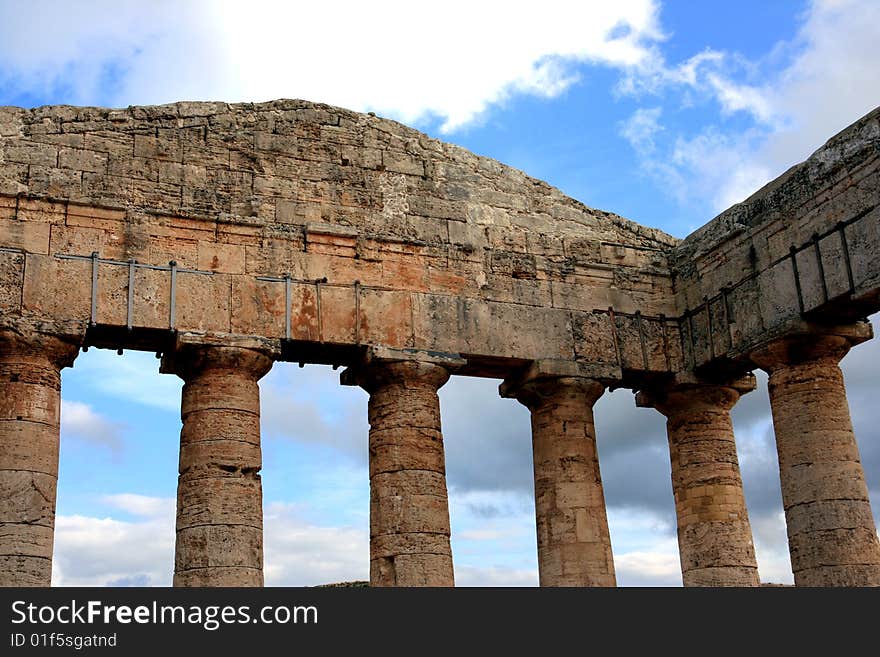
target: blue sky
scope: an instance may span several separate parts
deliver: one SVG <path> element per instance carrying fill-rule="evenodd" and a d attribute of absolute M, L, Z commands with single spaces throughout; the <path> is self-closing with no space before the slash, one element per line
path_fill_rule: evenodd
<path fill-rule="evenodd" d="M 826 139 L 880 103 L 880 69 L 876 65 L 880 4 L 872 0 L 698 2 L 646 0 L 571 3 L 555 2 L 337 3 L 331 17 L 315 3 L 98 0 L 80 3 L 0 1 L 0 104 L 30 107 L 46 104 L 126 106 L 188 100 L 257 101 L 298 97 L 388 116 L 544 179 L 578 200 L 682 237 L 818 148 Z M 180 384 L 173 376 L 160 375 L 153 354 L 88 351 L 63 376 L 62 444 L 54 582 L 58 584 L 169 584 L 171 576 Z M 267 583 L 295 585 L 368 577 L 368 509 L 366 394 L 339 386 L 337 371 L 278 363 L 262 383 Z M 537 584 L 528 412 L 515 402 L 497 397 L 497 381 L 455 378 L 441 390 L 457 581 L 462 584 Z M 635 409 L 630 392 L 623 390 L 604 396 L 595 407 L 600 453 L 619 582 L 644 585 L 680 583 L 663 418 L 653 410 Z M 733 413 L 762 580 L 791 582 L 765 380 L 760 374 L 761 387 L 743 399 Z M 875 510 L 880 504 L 880 432 L 872 421 L 869 400 L 876 397 L 880 351 L 872 342 L 844 361 L 853 414 Z"/>

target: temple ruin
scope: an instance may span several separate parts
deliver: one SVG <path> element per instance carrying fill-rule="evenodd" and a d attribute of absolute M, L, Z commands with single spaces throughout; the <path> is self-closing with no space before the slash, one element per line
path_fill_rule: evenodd
<path fill-rule="evenodd" d="M 361 386 L 369 393 L 370 579 L 375 586 L 452 586 L 454 578 L 438 390 L 452 375 L 500 378 L 500 392 L 531 410 L 540 584 L 544 586 L 614 586 L 615 575 L 595 438 L 592 406 L 608 387 L 632 389 L 637 403 L 666 415 L 683 579 L 685 586 L 755 586 L 759 581 L 729 410 L 754 387 L 754 369 L 767 370 L 792 566 L 797 586 L 880 586 L 880 549 L 838 362 L 850 348 L 872 337 L 868 316 L 880 309 L 880 108 L 853 124 L 803 162 L 683 240 L 580 203 L 521 172 L 385 119 L 318 104 L 288 100 L 257 104 L 189 103 L 119 109 L 66 107 L 0 108 L 0 585 L 50 585 L 59 445 L 60 372 L 85 348 L 149 350 L 161 356 L 161 371 L 183 379 L 174 584 L 178 586 L 260 586 L 264 582 L 259 382 L 276 360 L 341 366 L 341 384 Z"/>

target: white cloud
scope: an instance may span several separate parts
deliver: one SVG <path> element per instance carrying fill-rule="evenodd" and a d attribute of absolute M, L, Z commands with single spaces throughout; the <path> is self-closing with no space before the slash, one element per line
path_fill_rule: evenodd
<path fill-rule="evenodd" d="M 636 551 L 620 555 L 615 558 L 616 575 L 619 586 L 681 586 L 681 567 L 676 543 L 668 545 L 664 550 L 642 551 Z"/>
<path fill-rule="evenodd" d="M 613 3 L 576 3 L 548 0 L 536 12 L 532 6 L 499 1 L 475 2 L 452 0 L 440 5 L 390 0 L 370 3 L 342 0 L 329 9 L 319 3 L 209 1 L 148 3 L 103 0 L 85 4 L 44 0 L 26 3 L 5 3 L 0 9 L 0 82 L 22 91 L 67 90 L 72 102 L 127 105 L 191 99 L 239 101 L 295 97 L 386 113 L 411 123 L 435 114 L 448 132 L 471 122 L 489 107 L 516 93 L 555 97 L 578 78 L 572 64 L 587 62 L 624 69 L 641 65 L 653 55 L 651 44 L 661 39 L 657 0 L 619 0 Z"/>
<path fill-rule="evenodd" d="M 752 118 L 753 128 L 733 131 L 719 123 L 700 127 L 693 132 L 665 130 L 670 138 L 667 147 L 644 149 L 646 141 L 633 132 L 645 119 L 646 108 L 639 109 L 623 125 L 620 133 L 632 143 L 647 174 L 681 203 L 705 201 L 716 213 L 742 200 L 818 148 L 824 141 L 875 107 L 880 100 L 880 67 L 875 66 L 880 4 L 871 0 L 816 0 L 808 6 L 794 40 L 777 44 L 762 60 L 750 61 L 735 53 L 706 50 L 677 65 L 668 65 L 659 53 L 630 70 L 619 86 L 619 92 L 638 97 L 672 93 L 670 105 L 691 106 L 696 98 L 716 102 L 723 117 L 733 114 L 744 114 Z M 650 125 L 654 135 L 666 126 Z M 763 68 L 760 85 L 752 81 Z"/>
<path fill-rule="evenodd" d="M 538 585 L 538 575 L 537 570 L 519 569 L 504 567 L 490 567 L 480 568 L 472 566 L 456 566 L 455 571 L 456 586 L 465 587 L 533 587 Z"/>
<path fill-rule="evenodd" d="M 788 547 L 784 512 L 780 508 L 777 512 L 760 515 L 754 515 L 750 519 L 755 550 L 761 581 L 765 583 L 784 584 L 793 584 L 793 577 Z"/>
<path fill-rule="evenodd" d="M 114 351 L 103 349 L 90 349 L 88 353 L 81 353 L 77 358 L 72 369 L 65 369 L 62 373 L 64 386 L 73 380 L 80 390 L 100 393 L 114 399 L 120 399 L 133 402 L 145 406 L 178 414 L 180 407 L 182 380 L 174 375 L 158 373 L 159 362 L 151 352 L 128 351 L 121 357 L 116 355 Z"/>
<path fill-rule="evenodd" d="M 265 541 L 265 581 L 267 586 L 307 586 L 369 579 L 369 535 L 365 528 L 346 526 L 319 526 L 302 520 L 296 505 L 273 503 L 267 506 L 264 519 Z"/>
<path fill-rule="evenodd" d="M 724 112 L 731 113 L 739 111 L 748 112 L 761 122 L 769 122 L 775 117 L 775 111 L 770 100 L 766 97 L 761 89 L 748 85 L 738 84 L 716 73 L 709 73 L 705 78 L 715 93 Z"/>
<path fill-rule="evenodd" d="M 106 504 L 131 515 L 151 519 L 170 517 L 174 515 L 177 501 L 173 498 L 164 498 L 154 497 L 137 494 L 123 493 L 124 494 L 107 495 L 102 498 Z"/>
<path fill-rule="evenodd" d="M 735 134 L 723 132 L 714 127 L 707 128 L 693 136 L 678 135 L 671 144 L 661 147 L 657 146 L 655 138 L 658 134 L 670 131 L 659 122 L 661 107 L 648 109 L 640 108 L 619 125 L 619 134 L 629 142 L 639 156 L 641 169 L 656 181 L 663 192 L 682 204 L 707 201 L 712 210 L 720 211 L 748 197 L 770 179 L 774 170 L 757 159 L 748 157 L 762 136 L 753 131 Z M 679 226 L 679 231 L 689 233 L 699 226 Z"/>
<path fill-rule="evenodd" d="M 141 496 L 113 496 L 130 509 L 132 498 L 125 504 L 125 497 L 141 498 L 134 506 L 142 517 L 135 521 L 124 521 L 109 517 L 92 517 L 81 515 L 60 515 L 56 518 L 55 547 L 52 582 L 56 586 L 107 586 L 122 585 L 169 586 L 172 580 L 174 549 L 174 501 L 157 498 L 150 500 Z"/>
<path fill-rule="evenodd" d="M 62 400 L 61 413 L 61 433 L 64 438 L 71 437 L 109 448 L 111 452 L 118 453 L 123 447 L 122 433 L 125 428 L 124 424 L 109 419 L 98 413 L 88 404 L 76 401 Z"/>
<path fill-rule="evenodd" d="M 760 157 L 774 164 L 778 170 L 804 158 L 828 138 L 880 104 L 880 68 L 876 64 L 876 53 L 880 22 L 880 4 L 872 0 L 815 0 L 806 14 L 803 25 L 791 46 L 798 54 L 779 77 L 761 88 L 778 113 L 788 118 L 788 128 L 777 131 L 759 153 Z"/>
<path fill-rule="evenodd" d="M 136 520 L 126 521 L 110 516 L 59 515 L 56 521 L 55 556 L 53 567 L 53 586 L 112 586 L 121 585 L 168 586 L 172 582 L 174 549 L 175 499 L 133 494 L 118 494 L 102 498 L 109 506 L 135 516 Z M 344 581 L 369 579 L 368 533 L 364 528 L 319 526 L 302 519 L 297 505 L 274 503 L 265 508 L 265 579 L 268 586 L 306 586 Z"/>
<path fill-rule="evenodd" d="M 628 119 L 619 125 L 619 132 L 631 145 L 637 152 L 649 154 L 655 150 L 655 136 L 664 129 L 658 122 L 662 113 L 662 107 L 658 107 L 637 109 Z"/>
<path fill-rule="evenodd" d="M 674 524 L 654 511 L 623 507 L 608 507 L 608 515 L 617 581 L 619 586 L 681 586 L 681 572 Z"/>
<path fill-rule="evenodd" d="M 339 371 L 333 371 L 329 366 L 315 365 L 299 368 L 295 364 L 278 362 L 260 384 L 262 429 L 264 438 L 290 440 L 305 444 L 318 444 L 334 448 L 359 464 L 365 465 L 367 460 L 367 439 L 369 428 L 367 421 L 367 394 L 361 388 L 340 386 Z"/>
<path fill-rule="evenodd" d="M 677 184 L 674 188 L 681 201 L 694 196 L 711 199 L 714 209 L 721 210 L 744 199 L 759 188 L 770 178 L 772 170 L 758 161 L 749 161 L 743 157 L 749 150 L 749 134 L 731 136 L 713 129 L 709 129 L 690 139 L 680 138 L 675 143 L 669 162 L 675 173 L 670 175 L 670 180 Z"/>

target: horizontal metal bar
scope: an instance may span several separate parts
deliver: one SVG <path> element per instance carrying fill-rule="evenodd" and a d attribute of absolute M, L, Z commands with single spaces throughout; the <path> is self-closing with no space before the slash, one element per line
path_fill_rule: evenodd
<path fill-rule="evenodd" d="M 630 249 L 644 251 L 660 252 L 664 252 L 666 250 L 661 248 L 655 247 L 648 247 L 644 246 L 627 244 L 615 242 L 607 241 L 600 241 L 600 245 L 629 248 Z"/>
<path fill-rule="evenodd" d="M 130 267 L 160 271 L 171 271 L 171 267 L 142 263 L 101 258 L 94 258 L 90 256 L 84 256 L 64 254 L 56 254 L 55 257 L 59 259 L 68 260 L 92 261 L 95 260 L 100 264 L 106 264 L 118 266 Z M 213 276 L 216 272 L 179 268 L 174 268 L 177 273 L 184 273 Z"/>
<path fill-rule="evenodd" d="M 402 291 L 398 288 L 394 288 L 385 286 L 372 286 L 360 284 L 356 281 L 349 283 L 328 283 L 326 278 L 316 279 L 301 279 L 281 277 L 257 276 L 254 278 L 259 281 L 270 282 L 287 283 L 313 286 L 317 284 L 327 288 L 344 289 L 353 289 L 359 286 L 361 290 L 378 291 L 387 291 L 391 292 L 398 291 Z"/>
<path fill-rule="evenodd" d="M 282 276 L 278 277 L 272 276 L 255 276 L 256 280 L 271 282 L 284 282 L 289 281 L 292 283 L 296 283 L 313 285 L 317 282 L 330 285 L 343 287 L 348 285 L 342 284 L 328 284 L 326 277 L 319 279 L 299 279 L 288 276 Z"/>
<path fill-rule="evenodd" d="M 55 257 L 59 259 L 72 260 L 86 260 L 90 261 L 94 259 L 93 256 L 84 256 L 69 254 L 55 254 Z M 102 263 L 113 264 L 127 265 L 130 263 L 123 261 L 119 261 L 97 257 L 97 260 Z"/>

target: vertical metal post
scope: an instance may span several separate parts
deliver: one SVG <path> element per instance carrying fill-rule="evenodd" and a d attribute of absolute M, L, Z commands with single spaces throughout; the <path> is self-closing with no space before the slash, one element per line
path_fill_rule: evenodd
<path fill-rule="evenodd" d="M 360 309 L 360 293 L 361 285 L 359 280 L 354 281 L 355 301 L 355 343 L 360 345 L 360 328 L 361 324 Z"/>
<path fill-rule="evenodd" d="M 97 251 L 91 253 L 91 293 L 90 316 L 90 326 L 96 326 L 97 321 L 97 308 L 98 278 L 99 256 Z"/>
<path fill-rule="evenodd" d="M 664 353 L 667 370 L 671 370 L 671 359 L 669 351 L 669 348 L 667 320 L 665 314 L 660 313 L 659 318 L 661 326 L 662 337 Z"/>
<path fill-rule="evenodd" d="M 842 249 L 847 274 L 849 289 L 848 291 L 851 295 L 855 290 L 855 286 L 850 254 L 847 239 L 845 233 L 845 224 L 841 222 L 836 225 L 839 231 Z"/>
<path fill-rule="evenodd" d="M 128 264 L 128 277 L 127 300 L 127 313 L 126 326 L 128 332 L 132 331 L 133 325 L 134 288 L 135 276 L 135 259 L 129 259 Z"/>
<path fill-rule="evenodd" d="M 291 314 L 292 310 L 291 308 L 292 300 L 291 277 L 290 273 L 288 272 L 284 276 L 285 286 L 285 338 L 290 341 L 291 337 Z"/>
<path fill-rule="evenodd" d="M 321 293 L 323 280 L 318 278 L 315 282 L 316 290 L 316 310 L 317 316 L 318 338 L 318 342 L 323 342 L 323 329 L 322 312 Z"/>
<path fill-rule="evenodd" d="M 686 367 L 688 359 L 686 354 L 690 353 L 690 350 L 685 343 L 685 322 L 688 311 L 686 308 L 684 312 L 678 319 L 679 333 L 679 337 L 682 356 L 682 365 Z M 692 353 L 691 355 L 691 361 L 693 361 Z M 693 367 L 693 362 L 691 364 Z"/>
<path fill-rule="evenodd" d="M 707 317 L 708 339 L 710 355 L 710 359 L 715 359 L 715 353 L 713 329 L 713 320 L 711 310 L 711 302 L 708 297 L 704 297 L 704 301 Z"/>
<path fill-rule="evenodd" d="M 804 314 L 804 303 L 799 274 L 796 255 L 797 251 L 796 247 L 792 246 L 790 248 L 790 253 L 792 261 L 792 265 L 795 284 L 800 313 Z"/>
<path fill-rule="evenodd" d="M 695 311 L 687 311 L 688 326 L 691 354 L 692 368 L 696 368 L 696 339 L 694 329 L 693 315 Z"/>
<path fill-rule="evenodd" d="M 818 269 L 823 296 L 823 303 L 827 302 L 829 298 L 823 263 L 821 253 L 818 234 L 813 234 L 812 239 L 816 256 Z"/>
<path fill-rule="evenodd" d="M 728 325 L 733 322 L 731 309 L 729 303 L 729 288 L 725 286 L 721 288 L 721 292 L 723 303 L 723 307 L 725 315 L 725 323 Z"/>
<path fill-rule="evenodd" d="M 618 365 L 623 370 L 622 355 L 618 338 L 617 328 L 615 314 L 612 306 L 607 309 L 611 325 L 612 338 Z"/>
<path fill-rule="evenodd" d="M 170 291 L 169 314 L 169 326 L 170 330 L 175 331 L 176 299 L 176 285 L 177 265 L 176 261 L 171 260 L 169 264 L 170 270 Z"/>
<path fill-rule="evenodd" d="M 635 314 L 640 343 L 644 371 L 649 370 L 648 361 L 648 355 L 642 320 L 642 316 L 640 311 L 636 311 Z"/>

